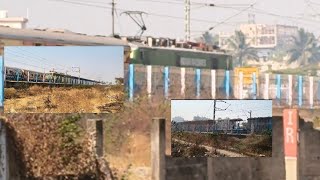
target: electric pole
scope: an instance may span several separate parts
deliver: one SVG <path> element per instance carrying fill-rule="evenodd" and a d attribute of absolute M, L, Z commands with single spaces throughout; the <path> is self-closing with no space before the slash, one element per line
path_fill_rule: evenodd
<path fill-rule="evenodd" d="M 72 69 L 76 69 L 78 70 L 73 72 L 78 72 L 79 74 L 79 85 L 80 83 L 80 67 L 72 67 Z"/>
<path fill-rule="evenodd" d="M 115 8 L 115 4 L 114 0 L 112 0 L 112 4 L 111 2 L 112 6 L 112 36 L 114 37 L 115 36 L 114 27 L 114 20 Z"/>
<path fill-rule="evenodd" d="M 191 4 L 190 0 L 185 0 L 185 41 L 190 41 L 190 11 L 191 7 L 190 9 Z"/>
<path fill-rule="evenodd" d="M 212 129 L 213 133 L 216 128 L 215 123 L 216 125 L 215 119 L 215 115 L 216 111 L 224 111 L 228 109 L 230 105 L 230 104 L 225 101 L 221 100 L 219 101 L 221 102 L 225 102 L 223 103 L 229 104 L 226 108 L 222 109 L 223 108 L 217 108 L 216 105 L 217 100 L 214 100 L 213 111 L 213 131 Z"/>
<path fill-rule="evenodd" d="M 251 117 L 252 111 L 251 110 L 249 111 L 248 112 L 250 116 L 249 116 L 251 119 L 252 115 Z"/>

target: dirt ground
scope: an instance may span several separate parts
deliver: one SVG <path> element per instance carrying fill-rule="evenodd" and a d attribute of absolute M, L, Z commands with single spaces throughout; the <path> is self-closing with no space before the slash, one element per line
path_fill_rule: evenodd
<path fill-rule="evenodd" d="M 5 113 L 111 113 L 118 112 L 123 107 L 124 95 L 123 86 L 117 85 L 113 85 L 111 86 L 80 87 L 48 87 L 34 86 L 27 88 L 21 89 L 9 88 L 5 88 L 5 96 L 4 109 Z"/>

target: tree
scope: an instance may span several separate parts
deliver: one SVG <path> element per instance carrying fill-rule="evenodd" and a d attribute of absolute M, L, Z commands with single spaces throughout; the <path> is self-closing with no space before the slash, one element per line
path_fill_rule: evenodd
<path fill-rule="evenodd" d="M 232 53 L 235 61 L 234 65 L 236 66 L 238 65 L 243 66 L 244 61 L 249 59 L 253 59 L 257 61 L 259 60 L 259 58 L 255 49 L 251 47 L 250 48 L 250 44 L 246 42 L 246 36 L 240 31 L 235 31 L 235 35 L 231 37 L 231 38 L 227 40 L 227 45 L 231 50 L 232 48 Z"/>
<path fill-rule="evenodd" d="M 214 35 L 214 36 L 210 33 L 206 31 L 205 33 L 201 35 L 201 37 L 196 38 L 196 41 L 199 42 L 204 43 L 208 45 L 213 45 L 218 46 L 219 42 L 219 38 L 218 35 Z"/>
<path fill-rule="evenodd" d="M 293 37 L 294 41 L 294 42 L 293 46 L 289 49 L 288 53 L 290 57 L 288 62 L 290 63 L 294 62 L 298 62 L 299 65 L 303 65 L 312 64 L 316 62 L 317 62 L 320 57 L 320 49 L 318 45 L 317 44 L 316 39 L 313 33 L 306 32 L 304 29 L 299 29 L 297 37 Z"/>

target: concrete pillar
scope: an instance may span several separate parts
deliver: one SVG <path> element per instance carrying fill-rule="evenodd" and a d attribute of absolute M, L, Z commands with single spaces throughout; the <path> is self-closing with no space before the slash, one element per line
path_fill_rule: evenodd
<path fill-rule="evenodd" d="M 99 119 L 88 119 L 86 120 L 87 126 L 87 131 L 90 137 L 92 143 L 91 146 L 92 152 L 95 152 L 96 157 L 103 157 L 104 153 L 104 147 L 103 124 L 103 120 Z"/>
<path fill-rule="evenodd" d="M 303 104 L 303 78 L 302 76 L 298 76 L 298 104 L 300 108 Z"/>
<path fill-rule="evenodd" d="M 185 97 L 185 68 L 181 68 L 181 96 L 184 97 Z"/>
<path fill-rule="evenodd" d="M 313 108 L 314 100 L 314 79 L 313 81 L 314 78 L 313 77 L 309 77 L 309 98 L 310 108 Z"/>
<path fill-rule="evenodd" d="M 211 70 L 211 93 L 212 99 L 215 99 L 216 97 L 216 70 Z"/>
<path fill-rule="evenodd" d="M 134 91 L 134 66 L 135 65 L 131 64 L 129 66 L 129 74 L 128 78 L 129 82 L 129 100 L 132 101 L 133 101 Z"/>
<path fill-rule="evenodd" d="M 291 108 L 292 104 L 292 100 L 293 96 L 292 90 L 293 86 L 293 76 L 292 75 L 288 75 L 288 104 Z"/>
<path fill-rule="evenodd" d="M 239 86 L 238 91 L 239 89 L 239 99 L 243 99 L 243 72 L 239 72 Z"/>
<path fill-rule="evenodd" d="M 282 75 L 278 74 L 276 76 L 277 89 L 276 94 L 276 98 L 279 102 L 279 106 L 281 102 L 281 76 Z"/>
<path fill-rule="evenodd" d="M 147 68 L 147 89 L 148 97 L 151 97 L 152 89 L 152 67 L 153 66 L 149 65 L 145 68 Z"/>
<path fill-rule="evenodd" d="M 0 121 L 0 180 L 9 180 L 9 163 L 7 141 L 6 127 L 2 121 Z"/>
<path fill-rule="evenodd" d="M 284 145 L 285 165 L 286 180 L 297 180 L 298 178 L 298 150 L 299 132 L 298 134 L 299 125 L 298 110 L 296 109 L 284 109 L 283 114 L 283 119 Z"/>
<path fill-rule="evenodd" d="M 269 99 L 269 74 L 265 74 L 265 79 L 264 94 L 264 99 Z"/>
<path fill-rule="evenodd" d="M 230 72 L 228 69 L 225 73 L 226 81 L 225 88 L 226 98 L 229 99 L 230 93 Z"/>
<path fill-rule="evenodd" d="M 256 80 L 256 73 L 253 73 L 252 76 L 252 83 L 253 81 L 252 87 L 253 99 L 256 99 L 257 95 L 257 91 Z"/>
<path fill-rule="evenodd" d="M 201 88 L 201 70 L 200 69 L 196 69 L 196 97 L 199 98 L 200 98 Z"/>
<path fill-rule="evenodd" d="M 154 118 L 152 119 L 151 130 L 151 167 L 152 175 L 151 179 L 154 180 L 165 180 L 166 174 L 165 156 L 166 146 L 165 148 L 166 143 L 166 139 L 165 132 L 166 132 L 165 119 L 163 118 Z"/>
<path fill-rule="evenodd" d="M 169 94 L 169 67 L 165 66 L 167 67 L 164 67 L 164 95 L 166 99 L 168 98 Z"/>

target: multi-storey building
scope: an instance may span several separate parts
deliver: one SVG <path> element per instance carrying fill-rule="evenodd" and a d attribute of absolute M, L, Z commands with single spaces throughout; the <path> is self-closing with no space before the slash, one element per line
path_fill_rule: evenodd
<path fill-rule="evenodd" d="M 278 25 L 256 24 L 244 24 L 240 25 L 240 31 L 243 32 L 246 37 L 246 41 L 251 47 L 261 49 L 272 49 L 276 47 L 283 47 L 291 45 L 294 41 L 294 36 L 295 38 L 298 34 L 298 27 L 294 26 L 282 25 L 276 24 Z M 229 39 L 233 34 L 224 33 L 220 33 L 219 36 L 219 45 L 224 48 L 228 48 L 227 45 L 227 39 Z"/>

